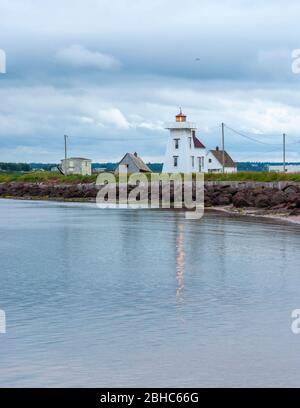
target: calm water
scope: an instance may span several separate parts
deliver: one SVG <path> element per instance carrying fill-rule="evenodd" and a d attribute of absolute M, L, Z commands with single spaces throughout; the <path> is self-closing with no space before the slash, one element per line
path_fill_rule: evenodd
<path fill-rule="evenodd" d="M 0 308 L 7 312 L 7 335 L 0 334 L 0 386 L 248 386 L 300 386 L 300 337 L 291 333 L 291 310 L 300 307 L 300 228 L 296 226 L 210 214 L 201 221 L 186 221 L 181 213 L 162 211 L 128 210 L 99 210 L 90 205 L 0 200 Z"/>

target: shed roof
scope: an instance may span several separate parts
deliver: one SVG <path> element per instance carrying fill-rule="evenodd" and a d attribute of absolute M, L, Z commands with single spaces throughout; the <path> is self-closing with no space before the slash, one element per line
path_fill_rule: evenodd
<path fill-rule="evenodd" d="M 125 155 L 119 163 L 119 165 L 122 163 L 123 159 L 127 156 L 129 156 L 132 161 L 133 161 L 140 171 L 149 172 L 151 172 L 151 170 L 143 161 L 140 157 L 134 154 L 130 153 L 126 153 Z"/>
<path fill-rule="evenodd" d="M 224 153 L 224 166 L 227 167 L 236 167 L 236 164 L 231 157 L 225 150 Z M 216 150 L 210 150 L 210 151 L 219 162 L 221 165 L 223 162 L 223 151 L 218 149 L 214 149 Z"/>

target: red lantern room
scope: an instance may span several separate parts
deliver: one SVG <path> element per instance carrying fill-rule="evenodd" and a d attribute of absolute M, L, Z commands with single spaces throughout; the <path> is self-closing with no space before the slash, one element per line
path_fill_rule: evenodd
<path fill-rule="evenodd" d="M 176 115 L 176 122 L 186 122 L 186 115 L 183 114 L 181 108 L 180 109 L 180 113 Z"/>

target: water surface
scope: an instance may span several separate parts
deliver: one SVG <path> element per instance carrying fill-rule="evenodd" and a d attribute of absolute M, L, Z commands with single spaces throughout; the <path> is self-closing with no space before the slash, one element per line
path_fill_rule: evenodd
<path fill-rule="evenodd" d="M 0 200 L 0 308 L 5 310 L 7 317 L 7 334 L 0 336 L 0 387 L 42 386 L 47 387 L 168 386 L 300 386 L 300 337 L 291 332 L 291 311 L 300 307 L 300 229 L 297 225 L 279 224 L 268 221 L 208 214 L 201 221 L 185 220 L 183 213 L 168 211 L 134 210 L 100 210 L 89 204 L 65 204 L 61 203 Z"/>

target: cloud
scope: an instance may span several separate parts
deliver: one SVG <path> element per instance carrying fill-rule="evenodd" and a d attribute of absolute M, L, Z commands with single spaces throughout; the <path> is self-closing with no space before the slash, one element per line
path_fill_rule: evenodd
<path fill-rule="evenodd" d="M 129 124 L 127 120 L 123 114 L 119 109 L 115 108 L 112 108 L 104 110 L 99 110 L 99 114 L 100 122 L 105 125 L 110 125 L 115 126 L 122 129 L 128 129 L 130 125 Z"/>
<path fill-rule="evenodd" d="M 6 72 L 6 55 L 4 50 L 0 49 L 0 74 L 5 74 Z"/>
<path fill-rule="evenodd" d="M 76 67 L 91 68 L 95 68 L 101 70 L 113 70 L 118 68 L 122 65 L 116 58 L 110 55 L 102 53 L 98 51 L 91 51 L 84 47 L 80 45 L 72 45 L 72 46 L 59 50 L 56 55 L 57 60 L 65 64 L 70 65 Z"/>
<path fill-rule="evenodd" d="M 300 47 L 299 0 L 290 0 L 288 8 L 284 0 L 265 1 L 251 0 L 189 0 L 183 7 L 181 0 L 130 0 L 130 8 L 125 0 L 88 0 L 84 2 L 45 0 L 41 6 L 34 0 L 21 1 L 1 0 L 1 48 L 5 49 L 8 61 L 8 73 L 1 76 L 0 99 L 0 147 L 2 160 L 31 160 L 58 161 L 63 155 L 63 133 L 69 134 L 71 154 L 91 157 L 94 161 L 119 160 L 126 151 L 137 151 L 144 157 L 160 160 L 164 153 L 168 133 L 163 124 L 172 120 L 180 105 L 189 118 L 199 126 L 199 136 L 209 148 L 220 144 L 220 131 L 218 124 L 223 121 L 232 127 L 243 131 L 269 133 L 277 135 L 286 132 L 290 141 L 297 141 L 300 124 L 300 75 L 293 75 L 291 68 L 291 50 Z M 226 131 L 226 147 L 236 160 L 274 159 L 281 155 L 280 148 L 277 153 Z M 300 145 L 294 145 L 287 154 L 292 158 L 300 156 Z M 268 136 L 259 135 L 267 142 Z"/>
<path fill-rule="evenodd" d="M 282 139 L 281 133 L 285 131 L 288 135 L 288 143 L 299 141 L 298 130 L 300 126 L 300 107 L 297 103 L 300 99 L 300 90 L 285 89 L 281 87 L 274 89 L 263 89 L 254 88 L 238 89 L 230 85 L 225 89 L 219 89 L 218 84 L 205 85 L 205 81 L 196 85 L 194 81 L 177 81 L 175 87 L 168 81 L 159 78 L 148 83 L 142 79 L 133 78 L 122 85 L 122 93 L 118 86 L 105 87 L 96 84 L 92 87 L 65 89 L 49 87 L 29 87 L 1 88 L 0 93 L 0 100 L 5 101 L 0 113 L 0 144 L 2 161 L 14 161 L 23 157 L 23 161 L 37 160 L 40 153 L 40 161 L 57 162 L 63 157 L 63 134 L 68 134 L 71 155 L 87 156 L 96 161 L 110 161 L 119 160 L 126 151 L 138 151 L 141 156 L 155 158 L 158 162 L 164 154 L 168 135 L 168 131 L 164 129 L 165 123 L 173 120 L 180 103 L 191 122 L 197 122 L 199 137 L 209 149 L 220 144 L 221 134 L 219 123 L 223 121 L 229 126 L 244 132 L 265 133 L 256 135 L 258 139 L 270 143 L 281 143 Z M 257 159 L 275 160 L 282 156 L 281 147 L 258 145 L 231 132 L 227 129 L 225 133 L 226 147 L 236 160 Z M 287 160 L 299 159 L 299 145 L 289 145 Z"/>

